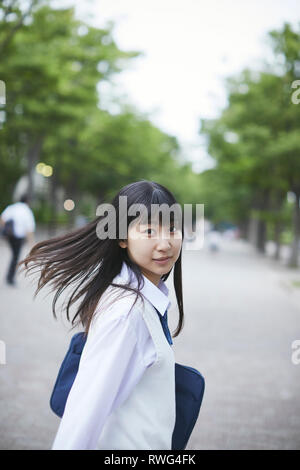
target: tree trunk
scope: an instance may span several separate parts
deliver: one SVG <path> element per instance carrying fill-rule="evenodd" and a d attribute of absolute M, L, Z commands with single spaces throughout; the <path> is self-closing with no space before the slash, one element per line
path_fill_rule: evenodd
<path fill-rule="evenodd" d="M 270 191 L 269 189 L 265 189 L 262 193 L 262 197 L 259 203 L 259 210 L 262 211 L 262 215 L 260 215 L 258 222 L 257 229 L 256 248 L 259 252 L 264 254 L 265 252 L 265 248 L 267 229 L 266 222 L 263 218 L 264 212 L 268 210 L 269 209 L 270 199 Z"/>
<path fill-rule="evenodd" d="M 274 260 L 279 260 L 280 258 L 280 250 L 281 246 L 280 241 L 280 237 L 282 229 L 282 222 L 279 220 L 278 219 L 275 223 L 274 234 L 274 241 L 276 245 L 276 248 L 273 257 Z"/>
<path fill-rule="evenodd" d="M 291 247 L 291 251 L 288 266 L 294 268 L 298 267 L 298 256 L 299 250 L 300 228 L 300 210 L 299 206 L 300 194 L 300 190 L 296 190 L 295 193 L 296 199 L 295 197 L 295 202 L 293 214 L 293 241 Z"/>
<path fill-rule="evenodd" d="M 264 220 L 260 219 L 258 220 L 257 231 L 257 235 L 256 246 L 257 250 L 261 253 L 265 253 L 266 232 L 266 223 Z"/>
<path fill-rule="evenodd" d="M 49 237 L 55 236 L 56 235 L 57 227 L 57 223 L 58 203 L 57 192 L 59 184 L 58 174 L 58 170 L 56 167 L 50 179 L 49 189 L 49 193 L 51 208 L 51 219 L 48 226 L 48 233 Z"/>
<path fill-rule="evenodd" d="M 80 192 L 77 187 L 77 176 L 75 172 L 72 176 L 67 188 L 67 199 L 70 199 L 74 201 L 75 206 L 73 210 L 68 212 L 68 230 L 72 230 L 75 228 L 77 215 L 79 215 L 79 210 Z"/>
<path fill-rule="evenodd" d="M 28 185 L 27 192 L 29 199 L 31 202 L 33 201 L 35 196 L 34 187 L 34 175 L 35 167 L 39 159 L 43 141 L 43 138 L 40 138 L 36 140 L 34 144 L 29 147 L 26 157 L 27 159 L 27 165 Z"/>
<path fill-rule="evenodd" d="M 273 257 L 274 260 L 279 260 L 280 258 L 280 251 L 281 245 L 280 238 L 283 227 L 283 223 L 281 219 L 281 212 L 282 208 L 286 195 L 286 191 L 282 190 L 277 190 L 274 194 L 274 199 L 273 206 L 274 204 L 275 215 L 277 215 L 277 220 L 275 220 L 274 231 L 274 241 L 276 245 L 275 251 Z"/>
<path fill-rule="evenodd" d="M 251 216 L 249 220 L 247 232 L 247 239 L 251 245 L 256 245 L 257 233 L 257 229 L 258 221 L 256 217 Z"/>

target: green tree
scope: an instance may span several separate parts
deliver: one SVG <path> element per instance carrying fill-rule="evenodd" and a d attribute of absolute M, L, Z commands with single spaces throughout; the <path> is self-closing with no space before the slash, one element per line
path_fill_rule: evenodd
<path fill-rule="evenodd" d="M 255 242 L 258 249 L 264 253 L 268 222 L 275 224 L 275 238 L 278 244 L 284 220 L 284 207 L 287 191 L 293 191 L 297 194 L 300 177 L 298 156 L 300 141 L 298 130 L 300 108 L 291 104 L 291 78 L 296 68 L 295 64 L 287 66 L 283 71 L 281 58 L 281 70 L 273 63 L 276 73 L 270 69 L 259 73 L 246 70 L 239 76 L 227 79 L 228 105 L 219 119 L 208 121 L 203 119 L 201 132 L 208 137 L 208 149 L 217 162 L 217 169 L 210 171 L 210 180 L 215 176 L 215 190 L 222 184 L 221 194 L 225 203 L 225 211 L 230 212 L 229 207 L 234 208 L 235 215 L 243 213 L 251 215 L 247 223 L 251 226 L 256 222 L 256 233 Z M 271 33 L 279 43 L 291 31 L 286 25 L 283 32 Z M 295 239 L 299 238 L 299 226 L 294 222 L 294 231 Z M 295 265 L 296 247 L 298 242 L 294 242 L 293 261 Z M 296 37 L 299 45 L 299 34 L 292 33 L 293 41 Z M 228 198 L 228 193 L 234 192 L 239 196 Z M 299 212 L 299 198 L 296 204 L 295 214 Z M 220 203 L 220 193 L 214 199 Z M 291 51 L 291 62 L 295 59 Z M 281 48 L 286 54 L 286 48 Z M 298 214 L 295 219 L 299 219 Z"/>

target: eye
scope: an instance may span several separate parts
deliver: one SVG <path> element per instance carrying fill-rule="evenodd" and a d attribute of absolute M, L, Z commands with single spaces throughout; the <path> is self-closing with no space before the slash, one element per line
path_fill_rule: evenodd
<path fill-rule="evenodd" d="M 155 230 L 150 228 L 149 228 L 145 230 L 144 229 L 144 234 L 145 232 L 149 235 L 150 235 L 152 234 L 148 232 L 152 230 L 153 231 Z"/>

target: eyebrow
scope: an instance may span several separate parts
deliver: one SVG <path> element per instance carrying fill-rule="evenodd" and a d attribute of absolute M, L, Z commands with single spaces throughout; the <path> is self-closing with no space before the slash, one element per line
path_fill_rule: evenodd
<path fill-rule="evenodd" d="M 142 222 L 137 225 L 144 226 L 157 226 L 157 225 L 161 226 L 162 225 L 160 222 L 160 224 L 148 222 L 144 222 L 143 224 Z M 174 221 L 170 221 L 170 223 L 169 224 L 165 224 L 165 225 L 174 226 L 175 224 L 175 222 Z"/>

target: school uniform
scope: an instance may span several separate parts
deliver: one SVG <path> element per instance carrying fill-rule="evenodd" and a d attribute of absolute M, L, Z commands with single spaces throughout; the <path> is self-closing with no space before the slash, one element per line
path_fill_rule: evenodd
<path fill-rule="evenodd" d="M 157 287 L 143 275 L 144 287 L 140 289 L 144 299 L 144 307 L 140 299 L 133 305 L 137 295 L 111 285 L 104 293 L 98 304 L 81 357 L 78 372 L 68 397 L 65 409 L 52 449 L 94 449 L 117 450 L 172 450 L 172 437 L 176 416 L 175 389 L 175 360 L 170 337 L 167 341 L 160 317 L 165 315 L 171 304 L 168 298 L 168 288 L 162 280 Z M 137 288 L 137 278 L 124 261 L 120 274 L 115 277 L 113 282 L 119 284 L 129 283 Z M 110 303 L 122 291 L 122 296 Z"/>

